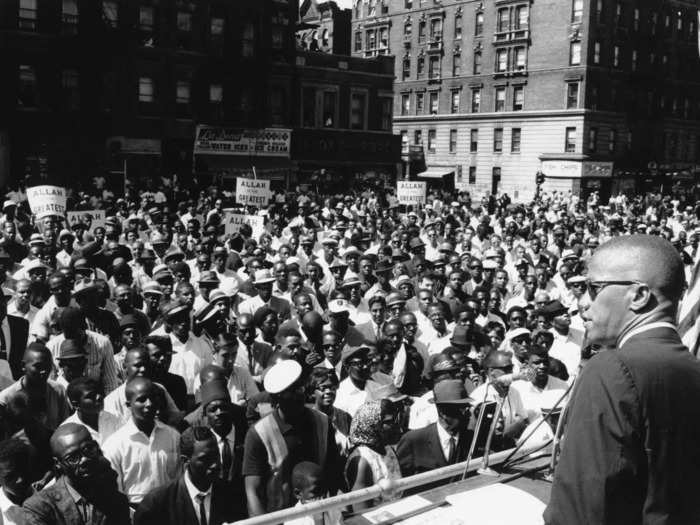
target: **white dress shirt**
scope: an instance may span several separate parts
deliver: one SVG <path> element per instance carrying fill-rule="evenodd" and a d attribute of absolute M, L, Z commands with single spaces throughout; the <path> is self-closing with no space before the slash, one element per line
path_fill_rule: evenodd
<path fill-rule="evenodd" d="M 184 480 L 187 491 L 194 508 L 195 514 L 197 517 L 198 523 L 201 525 L 200 509 L 199 494 L 204 495 L 204 507 L 206 518 L 206 522 L 209 523 L 211 511 L 212 485 L 204 492 L 201 492 L 192 482 L 188 472 L 186 469 L 184 476 Z"/>
<path fill-rule="evenodd" d="M 173 354 L 169 372 L 175 374 L 180 375 L 185 380 L 188 395 L 194 395 L 195 389 L 195 381 L 203 367 L 210 363 L 213 359 L 211 351 L 209 347 L 201 338 L 197 337 L 190 333 L 186 342 L 182 343 L 172 332 L 170 336 L 173 348 Z"/>
<path fill-rule="evenodd" d="M 120 419 L 116 416 L 103 410 L 98 414 L 98 430 L 94 429 L 79 419 L 77 412 L 74 413 L 63 422 L 61 426 L 71 423 L 75 423 L 85 427 L 96 442 L 101 445 L 123 425 Z"/>
<path fill-rule="evenodd" d="M 340 382 L 336 395 L 336 399 L 334 403 L 334 407 L 344 411 L 352 417 L 354 417 L 359 407 L 367 401 L 375 400 L 375 394 L 377 391 L 382 392 L 381 388 L 384 384 L 392 382 L 391 376 L 385 375 L 380 376 L 375 376 L 366 382 L 364 390 L 361 390 L 356 387 L 349 377 Z M 380 381 L 375 380 L 379 377 L 383 378 Z"/>
<path fill-rule="evenodd" d="M 12 300 L 8 302 L 7 309 L 7 314 L 10 315 L 22 318 L 28 321 L 31 325 L 39 309 L 32 305 L 29 306 L 29 310 L 25 313 L 20 311 L 17 306 L 16 300 L 12 298 Z"/>
<path fill-rule="evenodd" d="M 122 384 L 104 398 L 104 411 L 116 416 L 122 426 L 131 419 L 131 414 L 126 402 L 126 395 L 125 393 L 126 383 Z M 165 410 L 168 415 L 178 414 L 179 410 L 168 392 L 163 386 L 158 383 L 153 383 L 159 387 L 164 395 L 165 401 Z"/>
<path fill-rule="evenodd" d="M 180 435 L 175 429 L 157 421 L 149 437 L 136 427 L 133 420 L 129 420 L 126 424 L 111 436 L 103 445 L 103 451 L 116 473 L 119 490 L 124 493 L 132 504 L 139 504 L 144 496 L 152 490 L 175 480 L 180 472 Z"/>
<path fill-rule="evenodd" d="M 527 412 L 530 423 L 542 415 L 542 407 L 549 404 L 552 396 L 543 393 L 553 391 L 560 395 L 554 394 L 554 397 L 560 398 L 568 388 L 568 384 L 564 381 L 552 376 L 548 376 L 548 381 L 544 388 L 540 389 L 531 382 L 523 380 L 517 380 L 512 383 L 511 388 L 517 390 Z M 562 402 L 562 407 L 566 403 Z"/>
<path fill-rule="evenodd" d="M 0 488 L 0 524 L 5 525 L 23 525 L 25 522 L 24 514 L 21 506 L 14 504 L 7 496 L 2 488 Z"/>

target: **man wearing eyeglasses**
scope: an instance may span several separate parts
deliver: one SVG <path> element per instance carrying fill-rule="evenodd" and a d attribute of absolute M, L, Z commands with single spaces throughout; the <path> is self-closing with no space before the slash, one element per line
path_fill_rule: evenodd
<path fill-rule="evenodd" d="M 118 525 L 126 525 L 130 523 L 129 508 L 126 496 L 117 490 L 116 475 L 103 455 L 98 444 L 94 441 L 85 427 L 74 423 L 67 423 L 54 432 L 50 442 L 51 450 L 54 457 L 56 468 L 60 475 L 54 484 L 35 494 L 24 502 L 24 524 L 29 525 L 59 524 L 84 525 L 107 523 Z"/>
<path fill-rule="evenodd" d="M 632 235 L 613 238 L 597 250 L 588 266 L 588 297 L 580 303 L 589 343 L 611 348 L 592 357 L 581 373 L 570 405 L 561 456 L 555 475 L 549 505 L 543 515 L 547 524 L 700 523 L 700 502 L 696 488 L 700 482 L 700 405 L 695 400 L 700 399 L 700 362 L 683 346 L 674 322 L 684 289 L 683 262 L 669 241 L 654 236 Z"/>

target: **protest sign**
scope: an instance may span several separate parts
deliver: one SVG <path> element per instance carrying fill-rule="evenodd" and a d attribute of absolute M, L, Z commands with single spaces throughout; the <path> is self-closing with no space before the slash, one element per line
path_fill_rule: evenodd
<path fill-rule="evenodd" d="M 44 185 L 27 188 L 27 196 L 31 210 L 37 219 L 53 215 L 64 216 L 66 211 L 66 193 L 65 188 L 55 186 Z"/>
<path fill-rule="evenodd" d="M 426 182 L 408 181 L 397 181 L 397 197 L 400 204 L 409 205 L 416 205 L 425 203 L 426 199 Z"/>
<path fill-rule="evenodd" d="M 269 201 L 271 193 L 269 180 L 261 180 L 237 177 L 236 194 L 236 203 L 261 207 L 267 205 Z"/>
<path fill-rule="evenodd" d="M 67 225 L 69 229 L 72 229 L 74 225 L 81 222 L 86 225 L 88 231 L 92 233 L 96 228 L 105 226 L 105 210 L 90 210 L 88 211 L 79 211 L 67 212 L 66 216 L 67 220 Z"/>
<path fill-rule="evenodd" d="M 253 238 L 257 240 L 264 231 L 264 216 L 248 215 L 236 213 L 228 213 L 227 211 L 224 222 L 225 228 L 225 235 L 231 235 L 237 233 L 242 225 L 246 224 L 250 225 L 253 231 Z"/>

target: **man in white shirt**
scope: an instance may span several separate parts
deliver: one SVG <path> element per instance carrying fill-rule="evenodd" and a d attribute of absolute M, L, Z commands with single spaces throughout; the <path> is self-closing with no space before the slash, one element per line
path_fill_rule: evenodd
<path fill-rule="evenodd" d="M 137 377 L 127 382 L 126 391 L 127 404 L 131 414 L 131 419 L 108 439 L 103 446 L 104 453 L 117 474 L 117 483 L 120 491 L 125 494 L 132 506 L 138 505 L 146 494 L 155 489 L 176 479 L 180 471 L 180 450 L 179 443 L 180 437 L 177 431 L 157 420 L 156 415 L 160 407 L 160 396 L 154 383 L 144 377 Z"/>
<path fill-rule="evenodd" d="M 581 357 L 582 334 L 571 330 L 571 318 L 566 307 L 561 304 L 561 302 L 555 300 L 548 303 L 539 309 L 536 313 L 552 325 L 550 330 L 554 336 L 554 340 L 549 351 L 550 356 L 564 363 L 570 378 L 572 378 L 577 375 Z"/>
<path fill-rule="evenodd" d="M 347 347 L 343 352 L 342 360 L 348 371 L 348 377 L 340 382 L 336 395 L 334 407 L 347 413 L 350 417 L 354 416 L 361 405 L 366 401 L 374 400 L 374 393 L 379 391 L 382 384 L 372 379 L 369 357 L 370 348 L 367 344 L 355 347 Z M 389 379 L 386 383 L 391 383 L 391 377 L 386 375 Z"/>
<path fill-rule="evenodd" d="M 536 346 L 529 349 L 528 364 L 535 372 L 532 381 L 522 380 L 517 380 L 512 383 L 511 388 L 517 390 L 522 400 L 524 408 L 527 412 L 529 421 L 532 422 L 542 415 L 544 405 L 549 405 L 552 396 L 551 392 L 555 392 L 560 395 L 556 397 L 562 397 L 567 390 L 568 384 L 564 381 L 552 376 L 548 374 L 550 361 L 549 356 L 546 350 Z M 559 408 L 563 407 L 562 403 Z"/>

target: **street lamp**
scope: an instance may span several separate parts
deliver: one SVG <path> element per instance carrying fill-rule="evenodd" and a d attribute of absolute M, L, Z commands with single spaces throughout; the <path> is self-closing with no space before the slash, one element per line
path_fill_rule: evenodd
<path fill-rule="evenodd" d="M 541 187 L 545 179 L 545 176 L 539 169 L 536 173 L 536 187 L 535 200 L 539 202 L 541 191 Z"/>

